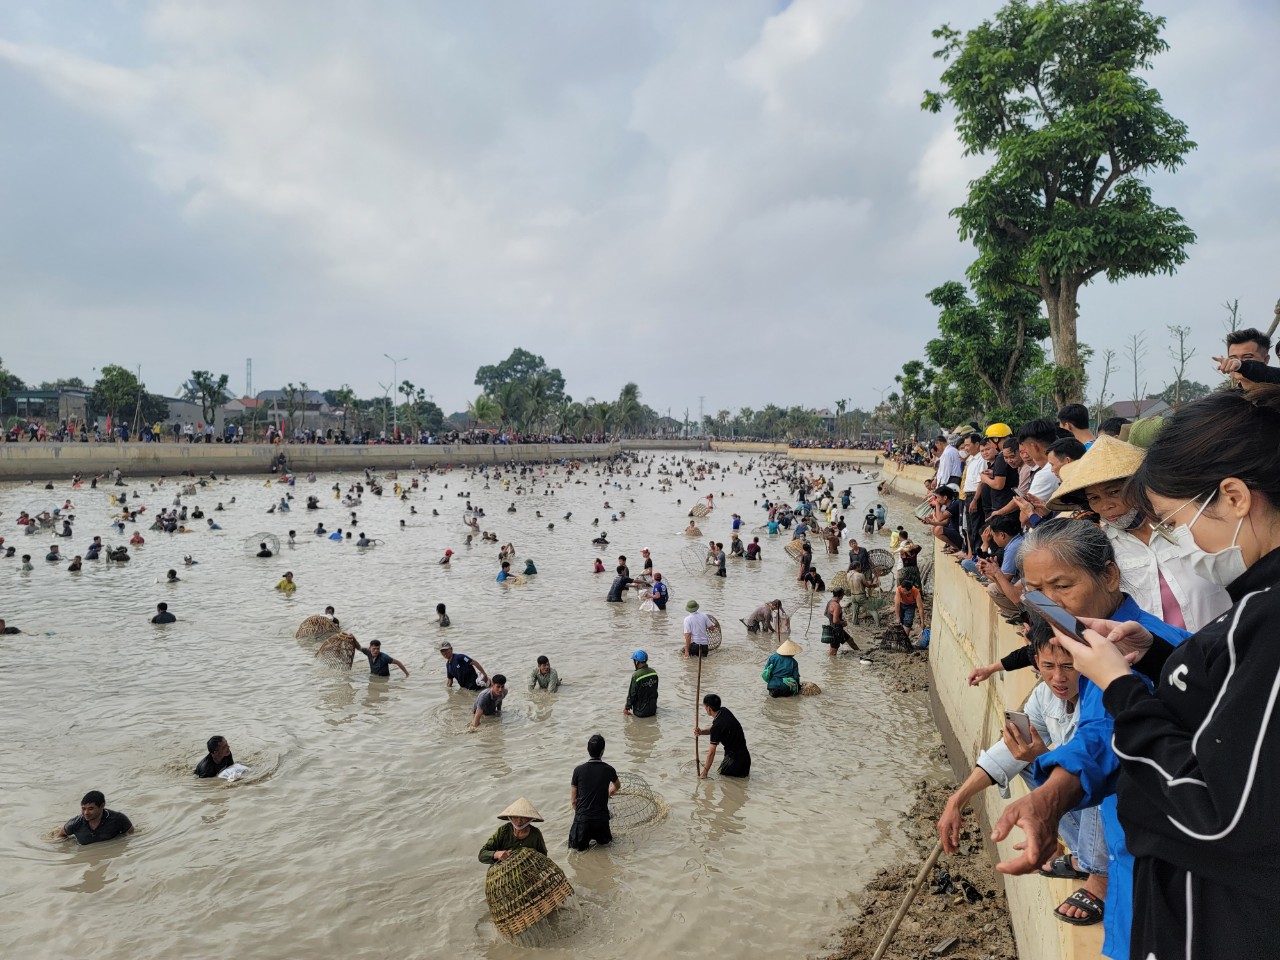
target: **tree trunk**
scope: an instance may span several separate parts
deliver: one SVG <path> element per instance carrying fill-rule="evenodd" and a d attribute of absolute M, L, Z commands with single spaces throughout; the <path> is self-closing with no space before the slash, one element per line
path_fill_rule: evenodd
<path fill-rule="evenodd" d="M 1063 277 L 1057 284 L 1046 284 L 1042 286 L 1050 328 L 1056 373 L 1054 391 L 1055 402 L 1060 406 L 1070 403 L 1083 402 L 1084 371 L 1079 355 L 1077 332 L 1078 305 L 1077 298 L 1079 284 Z"/>

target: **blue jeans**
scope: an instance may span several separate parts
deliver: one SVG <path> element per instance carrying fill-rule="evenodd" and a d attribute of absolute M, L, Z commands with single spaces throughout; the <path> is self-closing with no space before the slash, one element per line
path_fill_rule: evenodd
<path fill-rule="evenodd" d="M 972 575 L 978 575 L 978 569 L 976 561 L 969 559 L 962 560 L 960 565 L 964 570 Z"/>

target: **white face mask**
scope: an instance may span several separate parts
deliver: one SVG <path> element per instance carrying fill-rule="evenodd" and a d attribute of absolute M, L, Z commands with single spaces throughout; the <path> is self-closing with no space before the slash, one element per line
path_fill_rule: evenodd
<path fill-rule="evenodd" d="M 1188 560 L 1194 571 L 1203 578 L 1224 587 L 1236 580 L 1246 572 L 1247 567 L 1243 559 L 1242 549 L 1236 542 L 1244 521 L 1243 516 L 1238 523 L 1230 546 L 1214 553 L 1209 553 L 1200 548 L 1192 536 L 1191 529 L 1217 494 L 1216 489 L 1206 500 L 1189 523 L 1172 530 L 1172 538 L 1182 557 Z"/>

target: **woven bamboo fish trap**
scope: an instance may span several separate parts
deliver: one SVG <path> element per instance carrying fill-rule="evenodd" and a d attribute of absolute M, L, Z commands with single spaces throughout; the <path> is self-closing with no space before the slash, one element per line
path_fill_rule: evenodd
<path fill-rule="evenodd" d="M 610 820 L 611 829 L 621 831 L 658 822 L 668 816 L 669 808 L 661 796 L 654 791 L 642 776 L 630 773 L 620 773 L 618 777 L 620 785 L 618 792 L 609 800 Z"/>
<path fill-rule="evenodd" d="M 829 587 L 831 590 L 842 589 L 848 592 L 849 588 L 847 577 L 847 571 L 843 570 L 836 572 L 831 578 L 829 582 Z"/>
<path fill-rule="evenodd" d="M 325 640 L 316 651 L 315 658 L 325 665 L 332 668 L 350 670 L 353 663 L 356 649 L 356 639 L 351 633 L 341 632 Z"/>
<path fill-rule="evenodd" d="M 713 651 L 717 649 L 721 646 L 723 641 L 722 630 L 718 622 L 708 628 L 708 645 L 709 651 Z"/>
<path fill-rule="evenodd" d="M 701 518 L 706 517 L 710 511 L 704 503 L 696 503 L 690 510 L 688 515 L 692 517 Z"/>
<path fill-rule="evenodd" d="M 339 631 L 338 626 L 326 615 L 313 615 L 303 620 L 295 634 L 295 639 L 323 639 Z"/>
<path fill-rule="evenodd" d="M 801 696 L 816 696 L 821 694 L 821 688 L 815 683 L 811 681 L 802 681 L 799 688 Z"/>
<path fill-rule="evenodd" d="M 794 561 L 799 562 L 803 553 L 803 546 L 805 541 L 799 540 L 792 540 L 785 545 L 784 550 Z"/>
<path fill-rule="evenodd" d="M 521 848 L 489 869 L 486 878 L 486 898 L 498 932 L 509 940 L 517 937 L 551 914 L 573 895 L 573 889 L 563 871 L 546 856 L 530 848 Z"/>
<path fill-rule="evenodd" d="M 700 528 L 695 526 L 691 527 L 685 527 L 684 534 L 689 537 L 701 537 L 702 535 Z"/>
<path fill-rule="evenodd" d="M 892 571 L 895 563 L 893 555 L 890 551 L 882 548 L 876 548 L 868 551 L 869 559 L 872 566 L 878 574 L 883 575 Z"/>

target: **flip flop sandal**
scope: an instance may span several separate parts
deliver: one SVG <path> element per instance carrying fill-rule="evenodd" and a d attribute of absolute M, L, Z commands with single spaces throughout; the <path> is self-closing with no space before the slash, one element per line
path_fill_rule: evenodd
<path fill-rule="evenodd" d="M 1092 925 L 1103 921 L 1104 903 L 1096 898 L 1086 889 L 1082 887 L 1076 890 L 1073 894 L 1063 901 L 1055 911 L 1055 917 L 1060 921 L 1073 925 Z M 1071 906 L 1086 912 L 1086 916 L 1082 918 L 1069 917 L 1060 912 L 1062 907 Z"/>
<path fill-rule="evenodd" d="M 1085 879 L 1090 875 L 1075 868 L 1072 864 L 1072 857 L 1068 855 L 1061 855 L 1053 860 L 1047 870 L 1042 867 L 1039 871 L 1040 875 L 1047 877 L 1067 879 Z"/>

